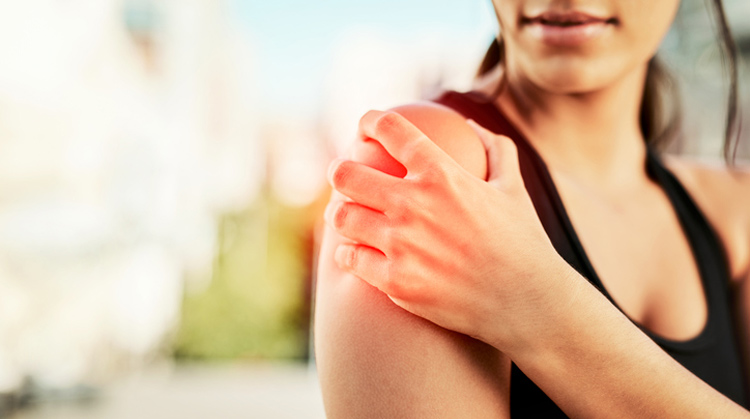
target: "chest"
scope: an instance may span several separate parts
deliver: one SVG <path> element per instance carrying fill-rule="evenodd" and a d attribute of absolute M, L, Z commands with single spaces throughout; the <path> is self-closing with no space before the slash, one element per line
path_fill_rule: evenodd
<path fill-rule="evenodd" d="M 666 194 L 656 185 L 645 187 L 628 198 L 604 196 L 558 176 L 555 180 L 559 194 L 571 223 L 587 257 L 605 289 L 620 308 L 630 318 L 655 334 L 674 340 L 687 340 L 700 334 L 707 320 L 708 306 L 695 254 L 676 213 Z"/>

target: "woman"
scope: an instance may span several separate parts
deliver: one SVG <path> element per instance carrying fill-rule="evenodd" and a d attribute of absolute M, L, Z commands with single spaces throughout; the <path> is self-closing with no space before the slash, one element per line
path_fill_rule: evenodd
<path fill-rule="evenodd" d="M 673 126 L 660 120 L 659 66 L 652 59 L 679 6 L 679 0 L 610 0 L 572 1 L 494 0 L 503 40 L 483 64 L 485 85 L 467 94 L 448 92 L 433 103 L 412 104 L 386 112 L 371 111 L 361 119 L 358 139 L 349 158 L 332 163 L 328 177 L 336 190 L 326 212 L 327 227 L 320 255 L 315 330 L 317 363 L 327 412 L 330 418 L 619 417 L 746 417 L 746 365 L 750 301 L 750 173 L 740 170 L 717 169 L 657 154 L 664 140 L 673 136 Z M 726 45 L 733 51 L 720 2 L 715 1 Z M 734 117 L 729 118 L 727 138 L 731 138 Z"/>

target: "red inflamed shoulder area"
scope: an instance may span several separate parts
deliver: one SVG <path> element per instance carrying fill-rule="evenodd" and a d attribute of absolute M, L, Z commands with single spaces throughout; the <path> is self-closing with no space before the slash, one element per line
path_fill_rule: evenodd
<path fill-rule="evenodd" d="M 485 150 L 480 140 L 462 116 L 450 109 L 427 101 L 393 108 L 392 111 L 401 114 L 454 159 L 457 163 L 476 176 L 485 179 L 487 170 Z M 402 177 L 406 175 L 406 168 L 388 154 L 386 150 L 374 139 L 358 139 L 352 151 L 352 159 L 392 175 Z"/>

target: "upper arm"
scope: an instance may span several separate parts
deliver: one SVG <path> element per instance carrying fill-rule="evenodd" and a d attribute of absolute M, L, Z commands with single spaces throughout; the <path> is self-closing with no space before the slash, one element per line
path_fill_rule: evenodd
<path fill-rule="evenodd" d="M 510 362 L 505 356 L 490 346 L 467 336 L 450 331 L 409 313 L 392 303 L 386 295 L 363 281 L 338 269 L 332 257 L 337 244 L 345 240 L 327 226 L 325 231 L 318 264 L 315 318 L 315 346 L 318 371 L 327 413 L 330 418 L 468 417 L 508 417 L 508 405 Z M 486 173 L 486 159 L 482 143 L 461 117 L 446 108 L 424 104 L 394 108 L 412 122 L 472 174 L 483 178 Z M 355 145 L 352 158 L 395 175 L 404 169 L 375 142 L 365 141 Z"/>

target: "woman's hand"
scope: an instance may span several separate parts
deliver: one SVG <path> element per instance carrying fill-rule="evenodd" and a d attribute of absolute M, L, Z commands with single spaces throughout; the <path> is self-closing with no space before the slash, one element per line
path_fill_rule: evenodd
<path fill-rule="evenodd" d="M 338 233 L 358 243 L 340 245 L 334 255 L 340 267 L 383 291 L 398 305 L 443 327 L 478 338 L 503 350 L 510 345 L 522 345 L 534 336 L 536 325 L 546 324 L 547 302 L 552 301 L 555 286 L 571 270 L 554 249 L 542 227 L 521 178 L 515 145 L 509 138 L 496 135 L 470 122 L 485 145 L 488 158 L 488 179 L 485 183 L 462 168 L 405 118 L 394 112 L 371 111 L 360 120 L 360 137 L 377 141 L 399 162 L 405 166 L 407 174 L 404 178 L 394 177 L 362 164 L 345 160 L 334 161 L 329 168 L 329 179 L 333 187 L 352 200 L 331 202 L 326 211 L 326 220 Z"/>

